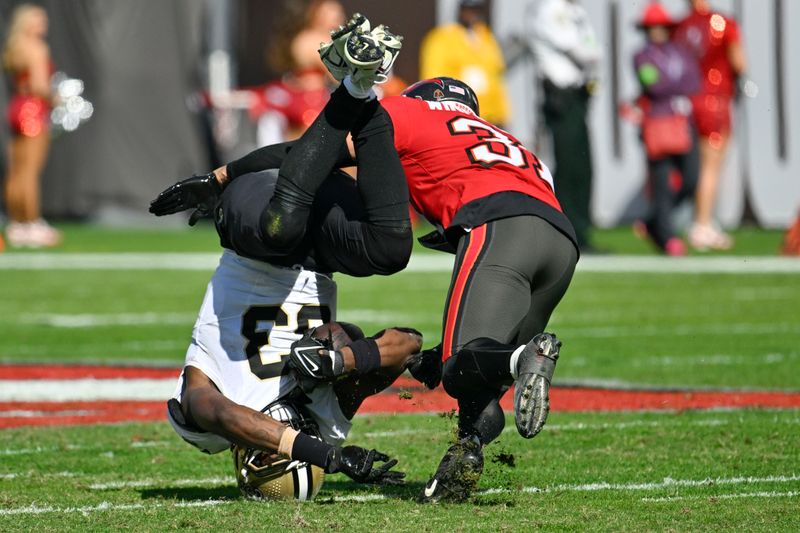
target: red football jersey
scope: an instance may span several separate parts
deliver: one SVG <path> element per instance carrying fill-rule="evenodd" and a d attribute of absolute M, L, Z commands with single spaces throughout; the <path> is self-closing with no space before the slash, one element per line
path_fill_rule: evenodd
<path fill-rule="evenodd" d="M 380 100 L 393 122 L 395 144 L 406 174 L 412 205 L 430 221 L 448 228 L 459 209 L 467 203 L 496 193 L 512 191 L 525 194 L 538 200 L 561 212 L 561 208 L 554 194 L 552 175 L 538 158 L 510 134 L 476 116 L 468 106 L 457 102 L 430 102 L 398 95 Z"/>

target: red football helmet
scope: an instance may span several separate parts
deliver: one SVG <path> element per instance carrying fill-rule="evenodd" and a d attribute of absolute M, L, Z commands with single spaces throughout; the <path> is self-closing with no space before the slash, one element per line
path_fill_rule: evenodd
<path fill-rule="evenodd" d="M 419 81 L 405 89 L 401 94 L 408 97 L 418 98 L 427 101 L 433 101 L 437 102 L 446 101 L 453 101 L 467 105 L 479 116 L 479 106 L 478 99 L 472 88 L 462 81 L 448 77 L 437 77 Z"/>

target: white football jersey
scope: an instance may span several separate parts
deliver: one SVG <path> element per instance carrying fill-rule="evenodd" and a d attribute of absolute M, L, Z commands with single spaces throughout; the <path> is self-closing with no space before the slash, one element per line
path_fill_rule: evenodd
<path fill-rule="evenodd" d="M 218 267 L 209 283 L 186 356 L 185 365 L 196 367 L 209 377 L 225 397 L 236 403 L 259 411 L 296 388 L 297 383 L 293 375 L 282 375 L 284 360 L 289 354 L 291 344 L 300 338 L 304 331 L 335 319 L 336 303 L 336 284 L 329 277 L 309 270 L 279 267 L 260 261 L 245 258 L 225 249 Z M 342 413 L 332 386 L 320 383 L 308 396 L 312 402 L 305 407 L 318 423 L 321 436 L 331 444 L 342 443 L 352 424 Z M 194 433 L 179 425 L 170 417 L 170 423 L 183 438 L 203 450 L 212 453 L 227 449 L 231 443 L 219 436 L 207 433 Z M 180 401 L 183 384 L 182 375 L 173 397 Z"/>

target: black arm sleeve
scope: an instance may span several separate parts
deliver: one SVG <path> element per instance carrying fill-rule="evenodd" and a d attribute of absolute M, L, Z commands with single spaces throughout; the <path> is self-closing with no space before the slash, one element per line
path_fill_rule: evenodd
<path fill-rule="evenodd" d="M 228 163 L 228 179 L 235 179 L 242 175 L 280 167 L 286 157 L 297 142 L 296 140 L 261 147 L 238 159 Z M 335 168 L 351 167 L 355 165 L 356 161 L 350 155 L 350 151 L 347 147 L 347 143 L 344 143 L 339 150 L 339 156 L 336 162 Z"/>
<path fill-rule="evenodd" d="M 297 144 L 297 140 L 265 146 L 255 150 L 246 155 L 241 158 L 227 164 L 227 171 L 229 179 L 232 180 L 239 176 L 249 173 L 270 169 L 275 169 L 279 168 L 291 150 Z M 345 142 L 340 149 L 338 158 L 335 167 L 339 168 L 356 165 L 355 161 L 351 156 Z"/>
<path fill-rule="evenodd" d="M 280 166 L 294 145 L 296 141 L 287 142 L 270 145 L 257 149 L 238 159 L 227 164 L 227 173 L 230 180 L 245 174 L 262 171 L 263 170 L 280 168 Z"/>

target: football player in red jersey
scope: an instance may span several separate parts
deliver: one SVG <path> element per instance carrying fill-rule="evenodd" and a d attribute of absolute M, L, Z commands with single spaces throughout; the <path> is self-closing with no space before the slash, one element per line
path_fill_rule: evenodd
<path fill-rule="evenodd" d="M 459 441 L 450 447 L 420 497 L 421 502 L 465 499 L 476 486 L 483 467 L 482 447 L 496 438 L 505 426 L 499 399 L 515 383 L 515 417 L 519 434 L 529 439 L 542 429 L 549 410 L 549 389 L 561 343 L 553 334 L 543 333 L 552 312 L 568 288 L 579 255 L 574 230 L 555 197 L 552 177 L 541 161 L 510 134 L 480 118 L 478 100 L 469 85 L 451 78 L 436 78 L 415 83 L 399 97 L 383 99 L 381 103 L 393 126 L 395 145 L 405 171 L 412 204 L 438 229 L 421 240 L 430 247 L 455 252 L 456 259 L 443 319 L 443 337 L 438 356 L 443 363 L 442 380 L 445 390 L 459 402 Z"/>

